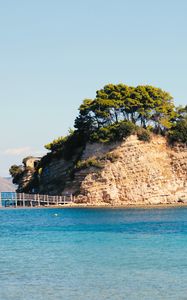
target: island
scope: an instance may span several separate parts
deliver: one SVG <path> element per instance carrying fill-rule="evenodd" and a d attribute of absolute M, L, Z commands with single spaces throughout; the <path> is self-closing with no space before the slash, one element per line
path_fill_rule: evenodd
<path fill-rule="evenodd" d="M 50 152 L 40 158 L 28 157 L 23 159 L 23 165 L 11 165 L 10 172 L 14 183 L 18 185 L 17 191 L 21 193 L 49 195 L 63 195 L 70 194 L 75 197 L 75 203 L 80 204 L 99 206 L 105 205 L 109 206 L 150 205 L 187 204 L 187 107 L 175 107 L 172 95 L 162 89 L 147 85 L 141 85 L 134 87 L 123 84 L 108 84 L 102 89 L 97 91 L 95 99 L 85 99 L 79 109 L 79 113 L 74 123 L 74 129 L 69 131 L 68 135 L 54 140 L 44 147 Z"/>

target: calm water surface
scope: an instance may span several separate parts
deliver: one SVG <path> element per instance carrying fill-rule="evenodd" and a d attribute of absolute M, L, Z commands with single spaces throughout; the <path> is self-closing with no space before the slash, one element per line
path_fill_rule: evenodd
<path fill-rule="evenodd" d="M 147 210 L 141 209 L 116 209 L 112 210 L 106 209 L 10 209 L 0 210 L 0 300 L 94 300 L 110 299 L 115 300 L 125 299 L 129 300 L 180 299 L 187 299 L 187 208 L 172 208 L 168 209 L 151 209 Z"/>

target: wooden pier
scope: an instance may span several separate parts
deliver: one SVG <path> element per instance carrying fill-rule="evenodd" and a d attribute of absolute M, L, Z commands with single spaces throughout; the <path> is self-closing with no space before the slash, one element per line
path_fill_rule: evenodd
<path fill-rule="evenodd" d="M 59 206 L 69 204 L 73 204 L 75 201 L 75 196 L 67 194 L 65 195 L 57 195 L 53 196 L 49 195 L 33 194 L 18 193 L 10 192 L 1 192 L 0 195 L 0 207 L 40 207 L 45 206 Z"/>

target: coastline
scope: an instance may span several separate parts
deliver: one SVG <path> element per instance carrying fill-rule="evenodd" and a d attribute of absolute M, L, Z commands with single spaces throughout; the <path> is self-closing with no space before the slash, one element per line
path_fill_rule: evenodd
<path fill-rule="evenodd" d="M 12 206 L 8 207 L 0 207 L 0 210 L 19 209 L 47 209 L 51 208 L 58 209 L 70 209 L 68 208 L 77 209 L 75 208 L 82 209 L 80 208 L 87 209 L 159 209 L 176 208 L 180 208 L 187 207 L 187 203 L 183 203 L 163 204 L 138 204 L 114 205 L 103 205 L 105 204 L 99 205 L 83 204 L 79 204 L 71 203 L 73 204 L 55 205 L 44 205 L 32 207 L 30 206 L 24 206 L 26 207 L 20 206 L 16 207 Z"/>
<path fill-rule="evenodd" d="M 49 206 L 45 206 L 45 208 L 58 208 L 62 209 L 71 208 L 86 208 L 91 209 L 89 208 L 98 209 L 154 209 L 158 208 L 159 209 L 164 208 L 162 209 L 169 208 L 176 208 L 187 207 L 187 203 L 175 203 L 173 204 L 148 204 L 142 205 L 144 204 L 130 205 L 131 204 L 125 205 L 99 205 L 81 204 L 69 204 L 54 206 L 53 205 Z"/>

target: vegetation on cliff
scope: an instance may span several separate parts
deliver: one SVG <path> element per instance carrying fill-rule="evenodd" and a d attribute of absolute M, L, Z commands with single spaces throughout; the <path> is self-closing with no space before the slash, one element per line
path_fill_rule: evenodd
<path fill-rule="evenodd" d="M 174 105 L 172 96 L 168 93 L 158 88 L 146 85 L 144 86 L 130 87 L 123 84 L 113 85 L 115 84 L 108 84 L 102 89 L 96 92 L 96 99 L 85 99 L 79 109 L 79 114 L 75 121 L 74 126 L 75 130 L 70 132 L 66 137 L 62 137 L 45 146 L 49 150 L 54 154 L 59 152 L 67 159 L 72 157 L 75 149 L 83 146 L 87 142 L 95 142 L 108 143 L 122 140 L 132 134 L 137 133 L 138 137 L 143 140 L 148 141 L 150 138 L 149 131 L 169 136 L 168 137 L 171 142 L 177 141 L 187 143 L 186 131 L 187 133 L 187 106 L 176 108 Z"/>
<path fill-rule="evenodd" d="M 13 183 L 15 184 L 19 184 L 19 182 L 20 178 L 24 171 L 24 170 L 23 166 L 12 165 L 9 170 L 9 172 L 13 179 Z"/>
<path fill-rule="evenodd" d="M 80 112 L 75 121 L 75 128 L 83 131 L 89 133 L 98 129 L 107 127 L 113 124 L 117 124 L 121 121 L 127 121 L 145 128 L 150 124 L 160 130 L 171 127 L 171 120 L 176 116 L 172 96 L 168 93 L 158 88 L 150 86 L 142 86 L 132 87 L 122 84 L 115 85 L 109 84 L 97 92 L 94 100 L 90 99 L 86 99 L 80 107 Z"/>
<path fill-rule="evenodd" d="M 185 107 L 180 107 L 176 109 L 177 111 L 177 117 L 173 123 L 172 124 L 171 130 L 169 131 L 168 136 L 169 142 L 173 144 L 173 143 L 178 142 L 182 143 L 187 144 L 187 106 Z"/>
<path fill-rule="evenodd" d="M 79 108 L 79 114 L 75 120 L 74 125 L 74 130 L 71 130 L 67 136 L 59 138 L 44 146 L 50 152 L 43 157 L 33 173 L 32 183 L 39 184 L 39 179 L 45 166 L 49 164 L 54 158 L 67 160 L 72 160 L 74 167 L 68 172 L 73 174 L 74 170 L 91 166 L 100 167 L 101 163 L 97 161 L 91 160 L 80 162 L 82 153 L 87 142 L 94 143 L 94 142 L 105 143 L 118 142 L 123 140 L 132 134 L 136 134 L 141 141 L 149 142 L 151 137 L 150 132 L 165 135 L 171 143 L 179 142 L 187 144 L 187 106 L 176 108 L 174 105 L 172 96 L 168 93 L 159 88 L 147 85 L 133 87 L 122 84 L 108 84 L 102 89 L 97 91 L 95 99 L 85 99 Z M 19 183 L 20 178 L 22 177 L 26 169 L 22 166 L 14 166 L 9 169 L 15 183 Z"/>

